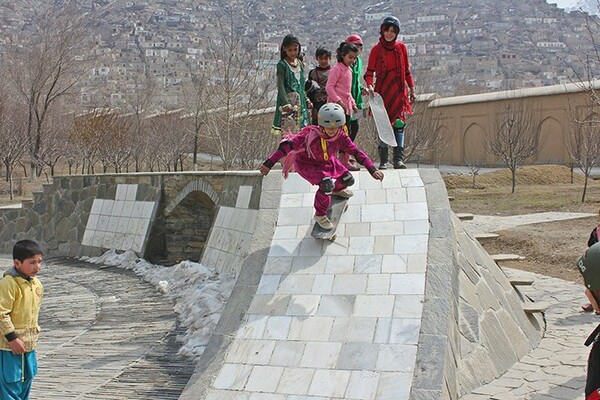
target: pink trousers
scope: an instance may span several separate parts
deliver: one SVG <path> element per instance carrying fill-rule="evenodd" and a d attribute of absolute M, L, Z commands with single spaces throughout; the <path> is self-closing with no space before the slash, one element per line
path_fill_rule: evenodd
<path fill-rule="evenodd" d="M 315 213 L 316 216 L 323 216 L 327 214 L 327 210 L 331 202 L 331 196 L 324 194 L 319 188 L 315 195 L 314 203 Z M 333 191 L 335 192 L 340 191 L 346 188 L 343 182 L 341 176 L 335 180 L 334 188 Z"/>

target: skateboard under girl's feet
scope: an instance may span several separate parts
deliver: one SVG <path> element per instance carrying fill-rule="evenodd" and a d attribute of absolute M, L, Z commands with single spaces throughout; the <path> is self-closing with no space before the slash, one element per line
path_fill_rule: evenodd
<path fill-rule="evenodd" d="M 311 236 L 318 239 L 334 241 L 336 238 L 336 232 L 342 215 L 348 208 L 347 201 L 348 203 L 348 198 L 332 195 L 330 205 L 327 211 L 327 216 L 333 225 L 333 228 L 329 229 L 324 229 L 315 221 Z"/>

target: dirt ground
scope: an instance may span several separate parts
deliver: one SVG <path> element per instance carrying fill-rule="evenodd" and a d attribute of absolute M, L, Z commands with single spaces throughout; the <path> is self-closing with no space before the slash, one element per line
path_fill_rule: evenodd
<path fill-rule="evenodd" d="M 585 203 L 581 202 L 583 187 L 583 176 L 575 175 L 572 184 L 570 169 L 559 166 L 534 166 L 520 168 L 517 173 L 518 178 L 515 195 L 510 193 L 510 174 L 505 170 L 477 176 L 476 189 L 472 188 L 472 176 L 444 176 L 448 189 L 449 195 L 455 197 L 450 206 L 456 212 L 465 212 L 482 215 L 515 215 L 551 211 L 561 211 L 597 213 L 600 206 L 600 181 L 589 180 Z M 508 253 L 524 256 L 526 260 L 501 263 L 504 266 L 529 271 L 576 282 L 583 282 L 575 266 L 575 262 L 583 253 L 587 247 L 587 240 L 592 229 L 598 225 L 598 217 L 526 225 L 497 232 L 500 236 L 482 243 L 489 254 Z"/>

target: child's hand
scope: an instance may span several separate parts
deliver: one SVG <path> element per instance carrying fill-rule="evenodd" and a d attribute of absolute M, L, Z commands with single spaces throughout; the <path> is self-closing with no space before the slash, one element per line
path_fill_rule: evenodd
<path fill-rule="evenodd" d="M 292 105 L 291 104 L 288 104 L 281 106 L 281 112 L 288 113 L 292 111 L 293 109 Z"/>
<path fill-rule="evenodd" d="M 374 179 L 381 181 L 383 180 L 384 176 L 383 172 L 379 170 L 375 170 L 372 175 Z"/>
<path fill-rule="evenodd" d="M 309 100 L 307 100 L 307 107 L 309 110 L 313 108 L 313 103 Z"/>
<path fill-rule="evenodd" d="M 263 165 L 260 166 L 258 170 L 263 176 L 268 174 L 270 172 L 270 168 L 269 168 L 263 164 Z"/>
<path fill-rule="evenodd" d="M 9 342 L 9 345 L 11 349 L 12 354 L 23 354 L 27 351 L 26 350 L 23 343 L 21 339 L 17 338 Z"/>
<path fill-rule="evenodd" d="M 374 95 L 375 91 L 374 92 L 374 87 L 371 85 L 370 84 L 367 88 L 367 91 L 369 95 Z"/>
<path fill-rule="evenodd" d="M 356 106 L 357 105 L 353 106 L 353 111 L 355 114 L 358 110 L 358 107 Z"/>

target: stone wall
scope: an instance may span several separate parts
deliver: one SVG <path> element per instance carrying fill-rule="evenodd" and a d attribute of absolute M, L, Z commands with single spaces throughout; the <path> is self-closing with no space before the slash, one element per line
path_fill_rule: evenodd
<path fill-rule="evenodd" d="M 219 207 L 236 207 L 242 201 L 248 209 L 258 210 L 262 177 L 257 171 L 235 172 L 222 172 L 150 173 L 76 176 L 55 176 L 51 184 L 44 185 L 42 192 L 33 194 L 33 200 L 24 202 L 21 209 L 0 209 L 0 252 L 10 253 L 15 241 L 25 238 L 37 239 L 51 256 L 93 256 L 101 254 L 110 247 L 122 250 L 132 249 L 149 260 L 175 262 L 181 259 L 200 260 Z M 134 216 L 138 217 L 135 208 L 144 205 L 143 216 L 144 227 L 134 224 Z M 240 193 L 240 187 L 257 189 Z"/>
<path fill-rule="evenodd" d="M 425 185 L 430 218 L 430 229 L 425 299 L 411 400 L 454 399 L 500 376 L 517 361 L 538 345 L 545 328 L 542 314 L 528 315 L 523 310 L 523 305 L 528 301 L 510 283 L 506 275 L 476 240 L 465 232 L 461 223 L 451 211 L 446 190 L 440 175 L 436 170 L 421 170 L 420 174 Z"/>
<path fill-rule="evenodd" d="M 118 184 L 137 184 L 136 200 L 152 202 L 157 202 L 161 197 L 162 175 L 93 175 L 89 176 L 55 176 L 52 183 L 44 185 L 42 192 L 33 194 L 33 201 L 24 202 L 22 209 L 10 210 L 0 210 L 0 251 L 10 253 L 15 241 L 26 238 L 30 238 L 41 243 L 48 253 L 54 256 L 66 256 L 99 255 L 106 249 L 82 244 L 84 235 L 94 200 L 99 199 L 116 199 Z"/>

